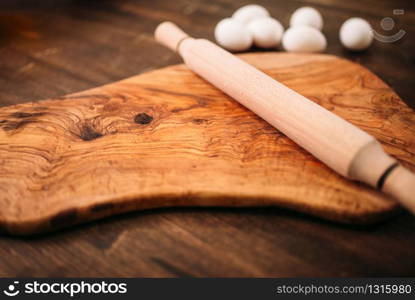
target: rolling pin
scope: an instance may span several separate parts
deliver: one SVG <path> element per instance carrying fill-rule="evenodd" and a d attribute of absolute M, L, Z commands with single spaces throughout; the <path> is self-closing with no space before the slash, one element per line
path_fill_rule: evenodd
<path fill-rule="evenodd" d="M 401 165 L 393 158 L 384 152 L 380 144 L 374 137 L 289 88 L 223 49 L 208 40 L 192 38 L 171 22 L 163 22 L 155 30 L 155 40 L 179 54 L 190 69 L 275 127 L 332 169 L 345 177 L 363 182 L 392 196 L 415 215 L 415 175 Z"/>

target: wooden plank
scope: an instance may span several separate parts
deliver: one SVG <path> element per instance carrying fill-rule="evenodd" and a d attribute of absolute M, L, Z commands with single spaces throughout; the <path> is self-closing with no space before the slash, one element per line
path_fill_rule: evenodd
<path fill-rule="evenodd" d="M 137 76 L 98 88 L 57 99 L 0 108 L 0 147 L 2 163 L 0 170 L 1 207 L 0 224 L 9 233 L 26 234 L 52 230 L 131 210 L 170 206 L 261 206 L 276 205 L 347 223 L 372 223 L 394 214 L 398 205 L 391 199 L 367 186 L 350 181 L 336 174 L 267 123 L 212 86 L 181 64 Z M 385 149 L 410 168 L 415 168 L 415 115 L 386 84 L 365 68 L 334 56 L 310 54 L 258 53 L 241 56 L 288 86 L 354 124 L 366 130 L 384 144 Z"/>
<path fill-rule="evenodd" d="M 0 276 L 180 276 L 178 272 L 200 276 L 414 276 L 415 218 L 405 214 L 381 225 L 366 227 L 345 227 L 277 208 L 257 209 L 167 209 L 135 213 L 93 223 L 55 234 L 26 239 L 0 237 Z M 135 0 L 115 1 L 16 0 L 0 2 L 0 38 L 0 106 L 52 98 L 94 87 L 143 72 L 179 62 L 179 57 L 149 39 L 156 25 L 165 19 L 147 20 L 133 12 L 122 12 L 121 3 L 137 4 Z M 415 39 L 408 38 L 415 35 L 412 1 L 351 0 L 347 1 L 259 1 L 255 2 L 264 5 L 286 26 L 291 12 L 303 5 L 315 5 L 323 14 L 326 24 L 323 31 L 328 39 L 328 53 L 348 58 L 367 67 L 384 80 L 410 105 L 414 108 L 413 88 L 415 78 L 412 53 L 415 46 Z M 378 30 L 381 18 L 391 15 L 392 8 L 405 8 L 405 15 L 394 19 L 398 27 L 407 31 L 407 36 L 398 43 L 390 44 L 374 43 L 367 52 L 355 54 L 343 50 L 338 41 L 338 30 L 343 20 L 355 16 L 364 16 Z M 213 38 L 213 28 L 218 21 L 249 1 L 210 1 L 194 0 L 157 1 L 139 1 L 155 10 L 169 10 L 182 18 L 178 24 L 195 36 Z M 65 69 L 82 76 L 86 67 L 92 71 L 85 82 L 70 77 Z M 29 68 L 39 52 L 43 59 L 33 68 Z M 105 64 L 109 66 L 105 77 L 99 74 Z M 34 24 L 16 21 L 21 15 Z M 188 234 L 178 233 L 177 226 L 184 227 Z M 59 66 L 62 71 L 50 68 L 49 63 Z M 114 45 L 124 50 L 113 53 Z M 167 263 L 162 266 L 151 257 Z M 194 239 L 200 239 L 204 242 L 197 245 Z M 38 38 L 33 38 L 32 31 L 38 33 Z M 208 253 L 210 243 L 215 250 Z M 93 29 L 82 35 L 92 25 Z M 18 74 L 20 68 L 27 71 Z M 230 253 L 222 260 L 224 253 Z"/>

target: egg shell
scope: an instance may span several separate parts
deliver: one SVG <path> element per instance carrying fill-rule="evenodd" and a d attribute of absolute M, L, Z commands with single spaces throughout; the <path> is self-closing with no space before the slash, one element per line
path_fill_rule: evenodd
<path fill-rule="evenodd" d="M 356 51 L 361 51 L 366 49 L 370 46 L 372 42 L 374 37 L 371 25 L 365 20 L 361 18 L 350 18 L 343 23 L 340 29 L 339 36 L 342 45 L 348 49 Z"/>
<path fill-rule="evenodd" d="M 259 5 L 254 4 L 250 4 L 242 7 L 236 10 L 232 16 L 232 18 L 246 25 L 250 22 L 255 19 L 267 17 L 269 17 L 269 12 L 263 7 Z"/>
<path fill-rule="evenodd" d="M 216 41 L 220 45 L 224 48 L 231 51 L 243 51 L 248 49 L 252 46 L 253 40 L 252 35 L 243 24 L 231 18 L 227 18 L 222 20 L 216 25 L 214 33 Z"/>
<path fill-rule="evenodd" d="M 268 17 L 264 18 L 256 19 L 252 21 L 247 25 L 247 29 L 252 33 L 253 38 L 253 42 L 257 47 L 266 48 L 271 48 L 276 47 L 280 44 L 284 30 L 283 26 L 281 24 L 278 20 Z"/>
<path fill-rule="evenodd" d="M 296 10 L 295 10 L 290 19 L 290 27 L 301 26 L 310 26 L 315 28 L 319 30 L 322 30 L 323 26 L 323 19 L 319 11 L 312 7 L 302 7 Z"/>
<path fill-rule="evenodd" d="M 293 52 L 301 52 L 305 53 L 312 52 L 321 52 L 326 49 L 327 43 L 325 36 L 318 30 L 313 27 L 305 26 L 296 26 L 288 29 L 284 34 L 282 41 L 283 46 L 286 51 Z"/>

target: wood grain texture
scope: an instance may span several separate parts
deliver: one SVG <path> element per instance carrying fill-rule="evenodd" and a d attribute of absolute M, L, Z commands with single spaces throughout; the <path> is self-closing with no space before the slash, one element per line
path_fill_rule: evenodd
<path fill-rule="evenodd" d="M 2 228 L 9 233 L 26 234 L 51 230 L 126 211 L 165 206 L 261 206 L 276 205 L 347 223 L 368 223 L 378 221 L 398 211 L 397 204 L 386 196 L 360 184 L 349 181 L 335 174 L 268 124 L 198 77 L 181 64 L 143 74 L 115 83 L 58 99 L 5 107 L 0 110 L 1 191 L 0 214 Z M 357 64 L 330 55 L 305 55 L 278 53 L 242 55 L 246 60 L 300 93 L 367 131 L 381 141 L 386 151 L 396 157 L 407 167 L 413 170 L 415 161 L 415 115 L 386 84 L 368 70 Z"/>
<path fill-rule="evenodd" d="M 277 207 L 230 208 L 172 208 L 138 211 L 88 223 L 52 234 L 23 238 L 0 235 L 0 275 L 4 277 L 53 276 L 61 277 L 172 276 L 177 277 L 188 276 L 335 277 L 415 276 L 415 218 L 404 212 L 390 221 L 370 226 L 346 226 Z M 156 43 L 151 35 L 157 24 L 167 19 L 175 22 L 194 35 L 213 39 L 213 28 L 218 21 L 232 14 L 235 9 L 253 1 L 243 0 L 178 0 L 174 1 L 156 0 L 87 0 L 15 0 L 0 2 L 0 50 L 1 54 L 0 81 L 0 106 L 50 98 L 85 90 L 151 70 L 180 62 L 180 57 Z M 389 84 L 408 105 L 415 107 L 414 90 L 415 68 L 413 68 L 415 40 L 414 2 L 405 0 L 329 0 L 256 0 L 257 4 L 263 5 L 287 27 L 292 11 L 301 6 L 314 6 L 323 14 L 325 24 L 323 31 L 328 41 L 327 53 L 350 59 L 365 66 Z M 394 18 L 397 29 L 403 28 L 408 34 L 397 43 L 387 44 L 376 42 L 366 52 L 354 53 L 344 50 L 338 41 L 338 31 L 343 21 L 354 15 L 367 19 L 378 32 L 388 35 L 380 26 L 381 19 L 392 14 L 392 9 L 403 8 L 406 14 Z"/>

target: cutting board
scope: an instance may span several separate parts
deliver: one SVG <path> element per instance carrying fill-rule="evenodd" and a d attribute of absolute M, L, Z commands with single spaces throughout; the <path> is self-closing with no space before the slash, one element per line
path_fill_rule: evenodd
<path fill-rule="evenodd" d="M 380 221 L 395 214 L 401 209 L 391 198 L 365 185 L 342 178 L 295 144 L 283 134 L 190 71 L 183 65 L 174 65 L 86 91 L 54 99 L 0 108 L 0 229 L 11 234 L 29 234 L 49 231 L 87 221 L 134 210 L 171 206 L 279 206 L 339 222 L 364 224 Z M 382 143 L 386 151 L 394 156 L 410 169 L 415 171 L 415 114 L 381 79 L 360 65 L 331 55 L 272 53 L 241 54 L 242 58 L 288 86 L 373 135 Z"/>

